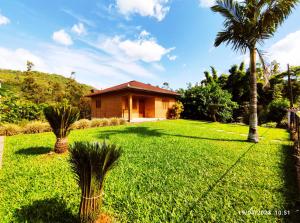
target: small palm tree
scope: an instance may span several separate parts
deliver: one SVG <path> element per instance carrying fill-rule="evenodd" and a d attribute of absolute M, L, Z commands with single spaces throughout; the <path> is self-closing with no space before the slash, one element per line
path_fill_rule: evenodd
<path fill-rule="evenodd" d="M 257 89 L 256 66 L 256 52 L 258 52 L 259 57 L 262 58 L 262 54 L 257 49 L 257 45 L 262 43 L 267 39 L 272 37 L 278 28 L 292 11 L 292 10 L 300 0 L 246 0 L 239 3 L 237 0 L 217 0 L 215 5 L 212 8 L 213 11 L 219 13 L 225 18 L 224 25 L 224 30 L 218 33 L 214 44 L 217 48 L 221 43 L 232 44 L 233 50 L 245 53 L 248 49 L 250 53 L 250 108 L 249 131 L 248 140 L 254 142 L 258 142 L 257 123 Z"/>
<path fill-rule="evenodd" d="M 109 145 L 104 142 L 101 144 L 97 142 L 75 142 L 70 148 L 70 159 L 71 167 L 76 176 L 79 186 L 81 189 L 81 201 L 80 205 L 79 214 L 81 222 L 88 223 L 94 222 L 99 218 L 102 200 L 103 188 L 104 181 L 107 173 L 110 170 L 114 167 L 121 154 L 121 150 L 114 145 Z"/>
<path fill-rule="evenodd" d="M 53 106 L 49 106 L 44 109 L 44 114 L 52 129 L 52 130 L 56 137 L 56 141 L 55 145 L 54 150 L 57 153 L 63 153 L 67 151 L 68 149 L 68 142 L 67 137 L 69 134 L 71 129 L 71 125 L 76 121 L 77 121 L 79 117 L 79 110 L 64 103 Z"/>

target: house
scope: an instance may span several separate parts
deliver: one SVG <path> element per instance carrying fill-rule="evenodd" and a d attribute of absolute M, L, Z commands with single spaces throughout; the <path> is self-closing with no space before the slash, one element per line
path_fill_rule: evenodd
<path fill-rule="evenodd" d="M 167 112 L 170 107 L 176 102 L 176 98 L 180 95 L 173 91 L 153 86 L 149 84 L 145 84 L 137 81 L 131 81 L 126 83 L 125 83 L 102 90 L 92 90 L 92 93 L 86 96 L 91 98 L 91 114 L 92 118 L 102 118 L 121 117 L 127 120 L 131 121 L 137 118 L 156 118 L 163 119 L 167 118 Z"/>

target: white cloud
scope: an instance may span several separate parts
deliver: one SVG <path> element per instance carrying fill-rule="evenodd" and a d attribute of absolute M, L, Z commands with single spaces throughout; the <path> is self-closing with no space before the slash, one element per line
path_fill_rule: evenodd
<path fill-rule="evenodd" d="M 171 61 L 175 61 L 177 58 L 177 56 L 175 55 L 167 55 L 168 59 Z"/>
<path fill-rule="evenodd" d="M 215 0 L 199 0 L 199 3 L 200 7 L 211 7 L 215 4 Z"/>
<path fill-rule="evenodd" d="M 83 23 L 79 22 L 81 23 L 75 24 L 74 24 L 71 30 L 78 35 L 83 35 L 87 34 L 87 32 Z"/>
<path fill-rule="evenodd" d="M 52 38 L 54 41 L 60 44 L 68 46 L 73 44 L 73 42 L 69 34 L 63 29 L 62 29 L 60 30 L 59 30 L 53 33 Z"/>
<path fill-rule="evenodd" d="M 126 16 L 128 16 L 132 14 L 138 14 L 142 16 L 146 16 L 155 17 L 158 21 L 162 21 L 168 12 L 170 8 L 167 6 L 168 0 L 116 0 L 116 4 L 118 9 L 120 13 Z"/>
<path fill-rule="evenodd" d="M 0 47 L 0 67 L 2 68 L 18 70 L 25 70 L 27 60 L 32 61 L 37 68 L 42 69 L 46 69 L 46 66 L 44 62 L 40 57 L 25 49 L 21 48 L 20 48 L 13 50 L 2 47 Z"/>
<path fill-rule="evenodd" d="M 98 43 L 97 47 L 106 52 L 122 60 L 141 61 L 148 63 L 161 61 L 162 57 L 170 52 L 176 48 L 166 48 L 158 44 L 154 38 L 141 38 L 141 34 L 138 39 L 134 40 L 124 39 L 119 36 L 117 36 L 110 38 L 106 38 Z M 145 35 L 146 31 L 143 31 L 142 34 Z M 149 36 L 149 33 L 146 34 Z"/>
<path fill-rule="evenodd" d="M 37 70 L 45 72 L 61 74 L 65 76 L 69 77 L 71 72 L 75 70 L 77 79 L 79 81 L 99 88 L 117 84 L 139 78 L 150 81 L 156 79 L 156 75 L 136 62 L 125 62 L 99 53 L 94 51 L 84 50 L 79 50 L 67 48 L 61 46 L 38 44 L 34 52 L 32 52 L 27 49 L 20 48 L 16 49 L 11 49 L 0 47 L 0 68 L 19 70 L 26 70 L 26 61 L 29 60 L 34 63 L 34 70 Z"/>
<path fill-rule="evenodd" d="M 295 65 L 299 65 L 300 63 L 300 40 L 299 42 L 300 36 L 300 30 L 297 31 L 289 34 L 279 41 L 272 45 L 268 51 L 271 60 L 275 60 L 284 66 L 284 65 L 288 64 Z"/>
<path fill-rule="evenodd" d="M 1 14 L 0 15 L 0 27 L 2 25 L 6 25 L 10 23 L 10 19 Z"/>
<path fill-rule="evenodd" d="M 199 0 L 199 6 L 205 8 L 214 6 L 216 2 L 216 0 Z M 234 0 L 238 2 L 242 2 L 245 0 Z"/>

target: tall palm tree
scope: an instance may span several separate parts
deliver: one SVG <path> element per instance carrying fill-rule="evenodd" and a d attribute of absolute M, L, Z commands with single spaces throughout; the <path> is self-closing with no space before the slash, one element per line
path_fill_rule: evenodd
<path fill-rule="evenodd" d="M 81 189 L 81 200 L 80 204 L 79 213 L 80 219 L 82 223 L 92 223 L 96 222 L 100 215 L 100 211 L 102 202 L 103 190 L 104 182 L 108 171 L 112 169 L 116 164 L 121 155 L 121 150 L 113 144 L 109 145 L 105 143 L 105 142 L 101 144 L 97 142 L 75 142 L 70 149 L 70 162 L 72 170 Z"/>
<path fill-rule="evenodd" d="M 54 150 L 57 153 L 63 153 L 67 151 L 68 149 L 68 142 L 67 137 L 69 134 L 71 129 L 71 125 L 79 118 L 79 110 L 64 103 L 53 106 L 49 106 L 44 109 L 44 114 L 52 129 L 52 130 L 56 137 L 56 141 L 55 145 Z"/>
<path fill-rule="evenodd" d="M 273 36 L 277 29 L 285 20 L 295 7 L 299 0 L 247 0 L 240 2 L 233 0 L 217 0 L 215 5 L 211 9 L 215 12 L 220 13 L 225 18 L 224 25 L 224 30 L 218 33 L 214 44 L 216 48 L 223 43 L 227 45 L 231 44 L 234 51 L 240 51 L 245 54 L 247 50 L 249 50 L 250 56 L 250 108 L 249 131 L 248 140 L 252 142 L 258 142 L 257 123 L 257 89 L 256 66 L 256 52 L 261 59 L 262 57 L 261 52 L 257 49 L 257 45 L 262 43 Z"/>

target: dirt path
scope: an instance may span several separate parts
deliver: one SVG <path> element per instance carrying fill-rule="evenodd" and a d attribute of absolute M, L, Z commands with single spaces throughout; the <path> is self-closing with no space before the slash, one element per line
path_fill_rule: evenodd
<path fill-rule="evenodd" d="M 2 136 L 0 136 L 0 170 L 2 166 L 2 161 L 4 146 L 4 137 Z"/>

